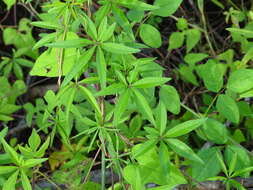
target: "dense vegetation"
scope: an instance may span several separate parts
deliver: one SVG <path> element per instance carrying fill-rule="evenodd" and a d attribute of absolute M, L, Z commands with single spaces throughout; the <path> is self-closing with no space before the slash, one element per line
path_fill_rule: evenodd
<path fill-rule="evenodd" d="M 243 190 L 253 186 L 250 176 L 253 166 L 252 148 L 253 132 L 253 109 L 252 105 L 253 89 L 253 8 L 253 2 L 244 0 L 194 0 L 62 0 L 2 0 L 0 4 L 0 143 L 0 189 L 7 190 L 23 189 L 28 190 L 46 190 L 50 189 L 89 190 L 169 190 L 176 187 L 186 189 L 209 189 L 222 188 Z"/>

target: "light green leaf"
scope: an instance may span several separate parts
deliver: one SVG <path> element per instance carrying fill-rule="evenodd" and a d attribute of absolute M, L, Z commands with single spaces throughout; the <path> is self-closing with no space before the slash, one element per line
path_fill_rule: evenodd
<path fill-rule="evenodd" d="M 190 120 L 177 125 L 174 127 L 170 129 L 166 132 L 165 137 L 170 138 L 172 138 L 184 135 L 201 126 L 206 120 L 206 118 L 202 119 Z"/>
<path fill-rule="evenodd" d="M 142 24 L 140 27 L 140 37 L 146 45 L 147 45 L 153 48 L 158 48 L 162 45 L 162 41 L 160 32 L 154 27 L 152 25 L 146 24 Z"/>
<path fill-rule="evenodd" d="M 246 29 L 234 28 L 226 28 L 226 30 L 230 31 L 228 32 L 239 34 L 244 36 L 248 38 L 253 38 L 253 31 L 251 30 Z"/>
<path fill-rule="evenodd" d="M 79 88 L 84 95 L 87 99 L 89 102 L 93 107 L 99 116 L 102 116 L 102 114 L 99 106 L 97 102 L 97 101 L 93 95 L 88 89 L 83 86 L 79 85 Z"/>
<path fill-rule="evenodd" d="M 184 61 L 190 65 L 193 66 L 197 63 L 208 57 L 208 54 L 200 53 L 189 53 L 184 57 Z"/>
<path fill-rule="evenodd" d="M 92 56 L 94 52 L 96 47 L 93 47 L 91 48 L 84 53 L 84 54 L 80 56 L 77 62 L 77 64 L 73 64 L 69 71 L 66 75 L 63 81 L 61 86 L 63 87 L 67 85 L 80 71 L 86 67 Z"/>
<path fill-rule="evenodd" d="M 34 21 L 36 22 L 31 22 L 30 24 L 37 27 L 48 29 L 53 29 L 58 30 L 56 29 L 61 29 L 61 26 L 58 24 L 52 22 L 40 21 Z"/>
<path fill-rule="evenodd" d="M 8 11 L 16 2 L 16 0 L 3 0 L 3 1 L 7 6 Z"/>
<path fill-rule="evenodd" d="M 33 47 L 34 50 L 39 48 L 52 41 L 56 38 L 56 34 L 55 32 L 53 33 L 48 34 L 48 33 L 42 36 L 42 38 L 38 41 L 36 43 Z"/>
<path fill-rule="evenodd" d="M 140 51 L 141 50 L 133 48 L 123 45 L 124 44 L 114 43 L 109 42 L 105 43 L 102 43 L 101 46 L 104 50 L 111 53 L 120 54 L 129 54 L 136 53 Z"/>
<path fill-rule="evenodd" d="M 216 106 L 219 113 L 224 117 L 232 122 L 237 123 L 239 123 L 240 116 L 238 107 L 236 103 L 230 96 L 223 94 L 221 96 L 220 94 L 217 100 Z"/>
<path fill-rule="evenodd" d="M 25 190 L 32 190 L 32 187 L 29 180 L 27 176 L 23 170 L 21 170 L 21 177 L 22 185 L 24 189 Z"/>
<path fill-rule="evenodd" d="M 156 120 L 157 126 L 160 132 L 160 136 L 161 135 L 165 132 L 167 123 L 167 113 L 165 105 L 162 101 L 160 101 L 158 106 L 157 109 L 156 116 Z"/>
<path fill-rule="evenodd" d="M 19 172 L 20 171 L 16 171 L 16 172 L 12 174 L 4 184 L 3 186 L 3 190 L 16 190 L 15 186 L 16 184 L 17 179 Z"/>
<path fill-rule="evenodd" d="M 141 79 L 131 85 L 132 87 L 141 88 L 150 88 L 152 87 L 159 86 L 171 80 L 171 78 L 159 77 L 147 77 L 142 79 Z"/>
<path fill-rule="evenodd" d="M 47 161 L 49 159 L 45 158 L 40 158 L 42 159 L 30 159 L 26 160 L 22 166 L 28 168 L 34 167 L 42 163 L 43 162 Z"/>
<path fill-rule="evenodd" d="M 28 140 L 28 143 L 32 150 L 35 151 L 36 151 L 39 146 L 41 142 L 40 136 L 38 134 L 34 128 L 32 132 L 32 133 Z"/>
<path fill-rule="evenodd" d="M 132 91 L 133 91 L 135 96 L 134 97 L 135 101 L 136 100 L 137 105 L 141 106 L 142 109 L 145 115 L 150 122 L 155 126 L 156 126 L 156 125 L 153 115 L 152 111 L 148 103 L 145 98 L 138 90 L 133 88 Z"/>
<path fill-rule="evenodd" d="M 160 89 L 160 93 L 159 96 L 161 100 L 164 104 L 165 105 L 167 110 L 175 114 L 178 114 L 180 111 L 180 98 L 177 91 L 173 86 L 167 85 L 162 85 Z"/>
<path fill-rule="evenodd" d="M 104 54 L 100 47 L 98 47 L 96 56 L 97 56 L 96 60 L 96 64 L 98 72 L 99 80 L 100 78 L 101 89 L 103 90 L 106 86 L 106 82 L 107 70 L 106 63 L 105 59 Z"/>
<path fill-rule="evenodd" d="M 184 143 L 181 141 L 177 139 L 166 139 L 166 141 L 171 149 L 181 156 L 182 156 L 192 161 L 195 161 L 201 164 L 205 164 L 204 163 L 201 158 L 194 153 L 193 150 Z"/>
<path fill-rule="evenodd" d="M 15 163 L 18 167 L 20 163 L 20 159 L 19 156 L 13 148 L 7 144 L 7 143 L 3 138 L 1 139 L 0 140 L 3 145 L 4 149 L 7 153 L 8 153 L 11 158 L 11 159 L 13 162 L 14 163 Z"/>
<path fill-rule="evenodd" d="M 135 158 L 143 154 L 144 154 L 155 146 L 157 142 L 157 140 L 149 140 L 145 142 L 146 143 L 141 144 L 137 151 L 135 151 L 133 157 Z"/>
<path fill-rule="evenodd" d="M 238 93 L 242 93 L 249 90 L 253 88 L 253 70 L 251 69 L 240 69 L 231 73 L 228 80 L 227 88 L 233 91 Z"/>
<path fill-rule="evenodd" d="M 116 126 L 118 125 L 121 118 L 128 105 L 130 97 L 131 93 L 130 95 L 130 91 L 131 90 L 127 89 L 123 92 L 122 92 L 118 99 L 115 107 L 114 116 L 113 125 Z"/>
<path fill-rule="evenodd" d="M 168 49 L 170 50 L 175 49 L 182 47 L 182 46 L 184 42 L 184 38 L 185 40 L 184 34 L 181 32 L 174 32 L 170 35 L 169 40 L 169 45 Z"/>
<path fill-rule="evenodd" d="M 197 29 L 188 29 L 186 32 L 186 43 L 187 53 L 189 53 L 197 44 L 200 40 L 201 36 L 201 32 Z"/>
<path fill-rule="evenodd" d="M 167 17 L 175 13 L 178 8 L 182 2 L 184 0 L 155 0 L 154 4 L 155 6 L 159 6 L 159 9 L 152 11 L 154 15 L 160 16 L 163 17 Z"/>
<path fill-rule="evenodd" d="M 48 47 L 59 48 L 76 48 L 85 47 L 94 43 L 94 42 L 91 41 L 87 39 L 75 39 L 71 40 L 59 41 L 48 44 L 46 44 L 44 45 Z"/>
<path fill-rule="evenodd" d="M 95 96 L 101 96 L 112 95 L 118 93 L 124 89 L 126 88 L 124 84 L 120 83 L 113 83 L 112 85 L 108 86 L 102 90 L 96 93 Z"/>
<path fill-rule="evenodd" d="M 13 172 L 19 168 L 15 166 L 0 166 L 0 175 L 9 173 Z"/>

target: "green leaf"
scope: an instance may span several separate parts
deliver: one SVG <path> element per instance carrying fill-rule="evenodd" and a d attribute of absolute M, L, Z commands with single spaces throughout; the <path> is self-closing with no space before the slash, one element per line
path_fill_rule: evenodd
<path fill-rule="evenodd" d="M 156 117 L 156 121 L 159 132 L 160 130 L 160 135 L 161 135 L 165 132 L 167 124 L 167 113 L 165 105 L 162 101 L 160 101 L 158 106 L 157 108 Z"/>
<path fill-rule="evenodd" d="M 201 32 L 197 29 L 188 29 L 186 32 L 186 43 L 187 53 L 189 53 L 197 44 L 200 40 L 201 36 Z"/>
<path fill-rule="evenodd" d="M 208 54 L 200 53 L 189 53 L 184 57 L 184 61 L 190 65 L 193 66 L 197 63 L 208 57 Z"/>
<path fill-rule="evenodd" d="M 238 93 L 242 93 L 249 90 L 253 88 L 253 70 L 251 69 L 240 69 L 231 73 L 228 80 L 227 88 L 233 91 Z"/>
<path fill-rule="evenodd" d="M 132 91 L 133 91 L 135 96 L 134 96 L 137 104 L 141 107 L 144 112 L 145 115 L 150 122 L 155 126 L 156 126 L 156 125 L 153 115 L 152 111 L 148 103 L 145 98 L 138 90 L 133 88 Z"/>
<path fill-rule="evenodd" d="M 167 85 L 162 85 L 160 89 L 160 93 L 159 95 L 160 99 L 164 104 L 165 105 L 167 110 L 175 114 L 178 114 L 180 111 L 180 99 L 179 95 L 177 91 L 173 86 Z"/>
<path fill-rule="evenodd" d="M 123 175 L 125 179 L 128 183 L 132 185 L 135 190 L 144 190 L 144 186 L 141 175 L 139 167 L 136 165 L 130 164 L 126 166 L 123 171 Z"/>
<path fill-rule="evenodd" d="M 99 116 L 102 116 L 102 114 L 99 106 L 97 102 L 97 101 L 93 95 L 88 89 L 83 86 L 79 85 L 79 88 L 84 95 L 87 99 L 91 105 L 92 105 L 96 112 Z"/>
<path fill-rule="evenodd" d="M 56 34 L 55 32 L 53 33 L 48 34 L 48 33 L 44 35 L 43 36 L 40 40 L 36 42 L 36 43 L 33 47 L 34 50 L 39 48 L 52 41 L 56 38 Z"/>
<path fill-rule="evenodd" d="M 163 17 L 167 17 L 175 13 L 178 8 L 182 2 L 184 0 L 155 0 L 154 4 L 155 6 L 159 6 L 159 9 L 152 11 L 154 15 L 160 16 Z"/>
<path fill-rule="evenodd" d="M 1 143 L 2 143 L 5 150 L 9 155 L 11 158 L 11 159 L 13 162 L 14 163 L 18 166 L 20 165 L 20 159 L 18 155 L 14 149 L 10 146 L 8 145 L 6 141 L 2 138 L 1 140 L 0 138 Z"/>
<path fill-rule="evenodd" d="M 197 155 L 203 160 L 204 164 L 200 164 L 195 162 L 191 163 L 192 173 L 192 177 L 199 182 L 206 180 L 211 177 L 213 177 L 217 175 L 220 171 L 221 169 L 219 161 L 216 155 L 217 149 L 215 148 L 211 148 L 207 149 L 203 149 L 198 152 Z"/>
<path fill-rule="evenodd" d="M 248 167 L 246 168 L 245 168 L 235 171 L 231 177 L 234 178 L 232 177 L 241 176 L 243 174 L 248 173 L 253 171 L 253 167 Z"/>
<path fill-rule="evenodd" d="M 21 177 L 22 185 L 24 189 L 25 190 L 32 190 L 32 187 L 29 180 L 27 176 L 23 170 L 21 170 Z"/>
<path fill-rule="evenodd" d="M 238 107 L 236 103 L 230 96 L 223 94 L 221 96 L 220 94 L 217 100 L 216 106 L 219 113 L 224 117 L 232 122 L 237 123 L 239 123 L 240 116 Z"/>
<path fill-rule="evenodd" d="M 28 140 L 29 145 L 33 151 L 36 151 L 39 146 L 41 142 L 41 141 L 40 137 L 34 128 L 32 132 L 32 133 Z"/>
<path fill-rule="evenodd" d="M 159 7 L 148 4 L 138 0 L 118 0 L 118 3 L 121 5 L 131 9 L 141 10 L 145 11 L 158 9 Z"/>
<path fill-rule="evenodd" d="M 153 148 L 157 143 L 157 140 L 149 140 L 145 142 L 146 143 L 141 144 L 137 151 L 135 151 L 133 157 L 135 158 L 145 153 L 149 150 Z"/>
<path fill-rule="evenodd" d="M 16 2 L 16 0 L 3 0 L 3 1 L 7 6 L 8 11 Z"/>
<path fill-rule="evenodd" d="M 199 65 L 197 68 L 198 73 L 200 76 L 204 81 L 204 83 L 207 89 L 213 92 L 219 92 L 220 90 L 223 86 L 223 76 L 226 70 L 226 68 L 224 64 L 220 64 L 215 61 L 210 59 L 207 63 L 203 65 Z"/>
<path fill-rule="evenodd" d="M 75 39 L 71 40 L 59 41 L 48 44 L 46 44 L 44 45 L 48 47 L 59 48 L 76 48 L 85 47 L 94 43 L 94 42 L 91 41 L 87 39 Z"/>
<path fill-rule="evenodd" d="M 105 59 L 104 54 L 100 47 L 98 47 L 97 52 L 96 64 L 98 72 L 98 76 L 99 76 L 101 88 L 103 89 L 107 86 L 106 85 L 107 68 Z"/>
<path fill-rule="evenodd" d="M 166 139 L 166 141 L 170 148 L 174 151 L 181 156 L 182 156 L 192 161 L 195 161 L 201 164 L 205 164 L 204 163 L 201 158 L 194 153 L 193 150 L 184 143 L 181 141 L 177 139 Z"/>
<path fill-rule="evenodd" d="M 253 38 L 253 31 L 251 30 L 246 29 L 234 28 L 226 28 L 226 30 L 230 31 L 228 32 L 239 34 L 244 36 L 248 38 Z"/>
<path fill-rule="evenodd" d="M 19 168 L 15 166 L 0 166 L 0 175 L 9 173 L 13 172 Z"/>
<path fill-rule="evenodd" d="M 120 54 L 129 54 L 136 53 L 140 51 L 141 50 L 133 48 L 123 45 L 124 44 L 114 43 L 109 42 L 105 43 L 102 43 L 101 46 L 104 50 L 111 53 Z"/>
<path fill-rule="evenodd" d="M 47 50 L 40 55 L 37 59 L 30 73 L 30 75 L 44 76 L 51 77 L 55 77 L 59 76 L 59 59 L 58 57 L 60 50 L 56 48 L 52 48 Z M 70 72 L 71 68 L 75 64 L 76 60 L 77 54 L 76 48 L 66 48 L 68 49 L 64 49 L 63 62 L 61 66 L 61 71 L 62 69 L 61 75 L 63 76 Z M 68 32 L 66 36 L 66 40 L 78 39 L 78 35 L 72 32 Z M 59 38 L 60 39 L 62 38 L 62 34 Z"/>
<path fill-rule="evenodd" d="M 169 40 L 169 45 L 168 49 L 170 50 L 175 49 L 182 47 L 182 46 L 184 42 L 184 38 L 185 40 L 184 34 L 181 32 L 174 32 L 170 35 Z"/>
<path fill-rule="evenodd" d="M 202 119 L 190 120 L 177 125 L 174 127 L 170 129 L 166 132 L 165 137 L 170 138 L 172 138 L 184 135 L 201 126 L 206 120 L 206 118 Z"/>
<path fill-rule="evenodd" d="M 253 47 L 252 47 L 248 49 L 241 62 L 242 65 L 246 65 L 253 57 Z"/>
<path fill-rule="evenodd" d="M 47 161 L 49 159 L 45 158 L 40 158 L 42 159 L 30 159 L 26 160 L 22 166 L 28 168 L 34 167 L 42 163 L 43 162 Z"/>
<path fill-rule="evenodd" d="M 15 186 L 16 184 L 17 179 L 19 172 L 20 171 L 16 171 L 16 172 L 12 174 L 4 184 L 3 186 L 3 190 L 16 190 Z"/>
<path fill-rule="evenodd" d="M 148 77 L 141 79 L 137 81 L 131 85 L 132 87 L 141 88 L 149 88 L 162 85 L 163 84 L 171 80 L 171 78 L 159 77 Z"/>
<path fill-rule="evenodd" d="M 217 144 L 225 144 L 227 142 L 228 138 L 228 132 L 225 125 L 224 125 L 218 121 L 211 118 L 208 118 L 204 123 L 204 124 L 202 128 L 204 135 L 208 140 L 213 142 Z"/>
<path fill-rule="evenodd" d="M 128 105 L 130 97 L 131 93 L 130 95 L 130 91 L 131 90 L 127 89 L 123 92 L 122 92 L 118 99 L 115 107 L 114 116 L 113 125 L 116 126 L 118 125 L 121 118 Z"/>
<path fill-rule="evenodd" d="M 37 27 L 48 29 L 53 29 L 58 30 L 56 29 L 61 29 L 61 26 L 58 24 L 52 22 L 40 21 L 34 21 L 36 22 L 31 22 L 30 24 Z"/>
<path fill-rule="evenodd" d="M 120 83 L 113 83 L 112 85 L 108 86 L 102 90 L 96 93 L 95 96 L 101 96 L 112 95 L 118 93 L 126 88 L 124 84 Z"/>
<path fill-rule="evenodd" d="M 88 63 L 93 55 L 96 47 L 93 47 L 88 50 L 82 55 L 80 57 L 77 62 L 79 64 L 74 64 L 71 68 L 70 70 L 66 75 L 63 81 L 61 86 L 63 87 L 67 85 L 73 78 L 77 76 L 80 71 L 85 68 Z"/>
<path fill-rule="evenodd" d="M 84 25 L 85 30 L 88 34 L 89 36 L 93 38 L 93 40 L 97 40 L 98 36 L 96 27 L 92 20 L 86 15 L 84 16 L 86 17 L 81 17 L 82 20 Z"/>
<path fill-rule="evenodd" d="M 198 82 L 196 78 L 196 77 L 193 72 L 193 68 L 189 67 L 191 66 L 185 66 L 187 65 L 180 64 L 179 68 L 179 72 L 182 77 L 182 79 L 195 85 L 196 86 L 198 86 Z"/>
<path fill-rule="evenodd" d="M 146 24 L 142 24 L 140 27 L 140 37 L 145 44 L 153 48 L 158 48 L 162 45 L 162 41 L 160 32 L 154 27 L 152 25 Z"/>

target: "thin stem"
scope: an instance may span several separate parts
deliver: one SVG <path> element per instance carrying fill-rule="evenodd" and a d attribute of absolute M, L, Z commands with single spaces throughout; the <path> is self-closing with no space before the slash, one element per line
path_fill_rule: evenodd
<path fill-rule="evenodd" d="M 202 118 L 202 116 L 201 115 L 197 113 L 193 110 L 184 104 L 182 103 L 179 104 L 188 111 L 190 112 L 198 118 Z"/>
<path fill-rule="evenodd" d="M 47 176 L 38 170 L 36 170 L 35 173 L 37 173 L 42 176 L 50 183 L 55 186 L 57 190 L 61 190 L 60 186 L 55 183 Z"/>
<path fill-rule="evenodd" d="M 102 153 L 101 168 L 101 190 L 105 190 L 105 154 L 103 150 L 100 152 Z"/>

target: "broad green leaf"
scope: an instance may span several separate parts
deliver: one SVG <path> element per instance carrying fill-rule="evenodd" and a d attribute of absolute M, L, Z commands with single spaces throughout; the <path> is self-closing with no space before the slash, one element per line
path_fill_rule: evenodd
<path fill-rule="evenodd" d="M 48 44 L 46 44 L 44 45 L 48 47 L 59 48 L 76 48 L 85 47 L 94 43 L 94 42 L 91 41 L 87 39 L 83 39 L 82 38 L 78 39 L 68 40 L 63 41 L 59 41 Z"/>
<path fill-rule="evenodd" d="M 131 9 L 141 10 L 145 11 L 158 9 L 159 7 L 148 4 L 138 0 L 117 0 L 117 2 L 121 5 Z"/>
<path fill-rule="evenodd" d="M 207 138 L 208 140 L 213 142 L 217 144 L 225 144 L 227 142 L 228 138 L 228 132 L 225 125 L 224 125 L 218 121 L 211 118 L 208 118 L 204 123 L 204 124 L 202 128 L 204 134 L 204 138 Z"/>
<path fill-rule="evenodd" d="M 98 74 L 100 81 L 101 89 L 104 89 L 106 86 L 106 78 L 107 68 L 105 59 L 104 54 L 100 47 L 98 47 L 96 56 L 97 54 L 96 63 Z"/>
<path fill-rule="evenodd" d="M 233 91 L 238 93 L 242 93 L 249 90 L 253 88 L 253 70 L 251 69 L 240 69 L 231 73 L 228 80 L 227 88 Z"/>
<path fill-rule="evenodd" d="M 12 174 L 4 184 L 3 186 L 3 190 L 16 190 L 15 186 L 16 184 L 17 178 L 19 174 L 19 171 L 16 171 L 16 172 Z"/>
<path fill-rule="evenodd" d="M 32 187 L 29 180 L 27 176 L 23 170 L 21 170 L 21 177 L 22 185 L 24 189 L 25 190 L 32 190 Z"/>
<path fill-rule="evenodd" d="M 9 173 L 13 172 L 19 168 L 15 166 L 0 166 L 0 175 Z"/>
<path fill-rule="evenodd" d="M 197 63 L 208 57 L 208 55 L 203 53 L 189 53 L 184 57 L 184 61 L 190 65 L 193 66 Z"/>
<path fill-rule="evenodd" d="M 40 55 L 37 59 L 30 73 L 30 75 L 44 76 L 51 77 L 55 77 L 59 76 L 59 59 L 60 49 L 58 48 L 53 48 L 47 50 Z M 68 49 L 64 49 L 63 64 L 62 62 L 61 69 L 61 75 L 63 76 L 70 72 L 71 68 L 75 64 L 76 60 L 77 53 L 76 48 L 66 48 Z M 68 32 L 66 36 L 66 40 L 78 39 L 78 35 L 72 32 Z M 61 34 L 60 38 L 61 40 L 62 36 Z"/>
<path fill-rule="evenodd" d="M 156 125 L 153 115 L 152 111 L 147 101 L 143 95 L 136 89 L 133 88 L 132 90 L 134 93 L 134 98 L 138 106 L 139 105 L 141 107 L 145 115 L 150 122 L 155 126 L 156 126 Z"/>
<path fill-rule="evenodd" d="M 216 106 L 219 113 L 224 117 L 232 122 L 237 123 L 239 123 L 240 116 L 238 107 L 236 103 L 230 96 L 223 94 L 221 96 L 220 94 L 217 100 Z"/>
<path fill-rule="evenodd" d="M 93 38 L 93 40 L 97 40 L 98 36 L 96 27 L 92 20 L 86 15 L 84 16 L 86 17 L 81 17 L 81 19 L 82 19 L 85 30 L 88 34 L 89 36 Z"/>
<path fill-rule="evenodd" d="M 70 69 L 68 73 L 66 75 L 63 81 L 61 86 L 63 87 L 67 85 L 73 78 L 77 76 L 80 71 L 86 67 L 90 60 L 94 52 L 96 47 L 93 47 L 91 48 L 84 53 L 84 54 L 80 56 L 77 62 L 76 63 L 78 64 L 73 64 L 73 65 Z"/>
<path fill-rule="evenodd" d="M 223 86 L 223 76 L 226 70 L 226 68 L 224 64 L 220 64 L 215 61 L 210 59 L 206 64 L 200 65 L 197 68 L 198 73 L 200 76 L 204 81 L 205 87 L 209 90 L 216 93 L 220 91 L 220 90 Z"/>
<path fill-rule="evenodd" d="M 251 49 L 248 49 L 242 60 L 242 65 L 246 65 L 253 57 L 253 47 L 249 48 Z"/>
<path fill-rule="evenodd" d="M 192 177 L 199 182 L 206 180 L 211 177 L 213 177 L 215 176 L 219 173 L 221 169 L 219 161 L 216 155 L 217 149 L 215 148 L 210 148 L 208 149 L 203 149 L 198 152 L 197 155 L 203 160 L 204 164 L 200 164 L 195 162 L 193 162 L 191 166 L 192 170 Z"/>
<path fill-rule="evenodd" d="M 142 24 L 140 27 L 140 37 L 145 44 L 153 48 L 158 48 L 162 45 L 162 41 L 160 32 L 154 27 L 152 25 L 146 24 Z"/>
<path fill-rule="evenodd" d="M 46 141 L 42 144 L 40 148 L 36 153 L 37 157 L 43 157 L 47 148 L 48 148 L 50 141 L 50 137 L 48 137 Z"/>
<path fill-rule="evenodd" d="M 234 177 L 239 176 L 243 174 L 248 173 L 253 171 L 253 167 L 246 167 L 246 168 L 235 171 L 231 177 L 233 178 Z"/>
<path fill-rule="evenodd" d="M 16 2 L 16 0 L 3 0 L 3 1 L 7 6 L 8 11 Z"/>
<path fill-rule="evenodd" d="M 120 54 L 128 54 L 137 53 L 141 50 L 133 48 L 126 46 L 122 44 L 117 43 L 105 42 L 107 43 L 102 43 L 101 46 L 104 50 L 111 53 Z"/>
<path fill-rule="evenodd" d="M 200 40 L 201 36 L 201 32 L 197 29 L 190 29 L 186 31 L 186 43 L 187 53 L 189 53 L 197 44 Z"/>
<path fill-rule="evenodd" d="M 153 11 L 152 11 L 155 15 L 163 17 L 167 17 L 175 13 L 178 8 L 183 1 L 184 0 L 155 0 L 154 4 L 155 6 L 159 6 L 159 9 L 157 9 Z"/>
<path fill-rule="evenodd" d="M 144 186 L 141 175 L 140 170 L 138 165 L 136 165 L 130 164 L 126 166 L 123 171 L 123 175 L 125 179 L 128 183 L 132 185 L 132 187 L 136 190 L 144 190 Z"/>
<path fill-rule="evenodd" d="M 118 93 L 126 88 L 124 84 L 120 83 L 113 83 L 112 85 L 108 86 L 102 90 L 96 93 L 95 96 L 101 96 L 112 95 Z"/>
<path fill-rule="evenodd" d="M 101 33 L 101 42 L 107 41 L 108 40 L 112 37 L 116 26 L 116 23 L 112 24 L 108 29 L 107 28 L 105 32 Z"/>
<path fill-rule="evenodd" d="M 193 150 L 184 143 L 181 141 L 177 139 L 176 139 L 168 138 L 170 139 L 166 139 L 166 141 L 170 148 L 174 151 L 181 156 L 182 156 L 192 161 L 199 162 L 197 163 L 203 164 L 204 164 L 204 163 L 201 158 L 194 153 Z"/>
<path fill-rule="evenodd" d="M 182 46 L 184 42 L 185 37 L 183 33 L 181 32 L 174 32 L 170 35 L 169 40 L 169 45 L 168 49 L 170 50 L 175 49 L 182 47 Z"/>
<path fill-rule="evenodd" d="M 127 89 L 123 92 L 122 92 L 118 99 L 115 107 L 114 116 L 113 125 L 116 126 L 118 125 L 121 118 L 128 105 L 130 97 L 131 93 L 130 95 L 130 91 L 131 90 Z"/>
<path fill-rule="evenodd" d="M 166 132 L 165 137 L 170 138 L 172 138 L 184 135 L 201 126 L 206 120 L 206 118 L 202 119 L 190 120 L 177 125 L 174 127 L 170 129 Z"/>
<path fill-rule="evenodd" d="M 196 77 L 193 72 L 193 68 L 189 67 L 191 66 L 185 66 L 187 65 L 180 64 L 179 68 L 179 72 L 182 77 L 182 79 L 195 85 L 196 86 L 198 86 L 199 85 L 197 80 Z"/>
<path fill-rule="evenodd" d="M 86 87 L 79 85 L 79 88 L 84 95 L 87 99 L 89 102 L 93 107 L 99 116 L 102 116 L 102 114 L 99 106 L 97 102 L 97 101 L 93 95 Z"/>
<path fill-rule="evenodd" d="M 152 87 L 159 86 L 171 80 L 171 78 L 159 77 L 147 77 L 142 79 L 141 79 L 131 85 L 132 87 L 141 88 L 150 88 Z"/>
<path fill-rule="evenodd" d="M 161 141 L 159 148 L 159 159 L 161 167 L 162 172 L 162 176 L 165 181 L 166 179 L 169 175 L 170 171 L 170 156 L 167 146 L 162 142 Z"/>
<path fill-rule="evenodd" d="M 165 105 L 167 110 L 175 114 L 178 114 L 180 111 L 180 98 L 178 94 L 176 89 L 172 86 L 168 85 L 162 85 L 160 89 L 160 93 L 159 95 L 160 99 L 164 104 Z"/>
<path fill-rule="evenodd" d="M 28 168 L 34 167 L 42 163 L 43 162 L 47 161 L 49 159 L 45 158 L 40 158 L 42 159 L 30 159 L 26 160 L 22 166 Z"/>

